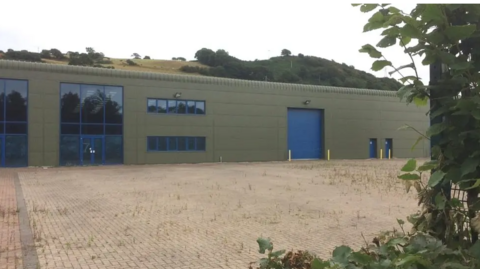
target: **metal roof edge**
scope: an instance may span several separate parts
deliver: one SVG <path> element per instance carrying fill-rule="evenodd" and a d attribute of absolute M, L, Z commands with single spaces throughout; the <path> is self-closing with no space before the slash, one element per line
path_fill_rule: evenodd
<path fill-rule="evenodd" d="M 392 91 L 365 89 L 337 87 L 329 86 L 312 85 L 257 81 L 201 76 L 181 75 L 175 74 L 147 72 L 131 71 L 91 67 L 66 65 L 8 60 L 0 60 L 0 68 L 7 69 L 27 70 L 49 72 L 64 73 L 80 75 L 86 75 L 103 76 L 125 78 L 138 79 L 159 80 L 177 82 L 190 83 L 213 84 L 229 86 L 238 86 L 267 88 L 298 91 L 317 92 L 334 93 L 358 95 L 366 95 L 392 97 L 396 97 L 396 91 Z"/>

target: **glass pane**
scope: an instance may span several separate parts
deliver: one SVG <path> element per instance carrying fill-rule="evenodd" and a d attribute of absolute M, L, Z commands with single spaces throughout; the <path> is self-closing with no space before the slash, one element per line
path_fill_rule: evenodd
<path fill-rule="evenodd" d="M 168 113 L 176 113 L 176 100 L 168 100 Z"/>
<path fill-rule="evenodd" d="M 3 143 L 4 137 L 2 136 L 0 136 L 0 167 L 4 166 L 3 165 Z"/>
<path fill-rule="evenodd" d="M 105 123 L 114 123 L 121 124 L 123 121 L 123 92 L 122 87 L 118 87 L 106 86 L 105 89 Z"/>
<path fill-rule="evenodd" d="M 5 84 L 5 80 L 1 80 L 0 78 L 0 121 L 4 121 L 5 120 L 4 116 L 5 112 L 5 87 L 4 89 Z"/>
<path fill-rule="evenodd" d="M 79 153 L 80 145 L 80 137 L 78 136 L 61 136 L 60 141 L 60 165 L 63 166 L 67 166 L 80 165 L 80 151 Z"/>
<path fill-rule="evenodd" d="M 161 113 L 166 113 L 167 109 L 167 101 L 165 100 L 157 100 L 157 107 L 158 111 L 156 112 Z"/>
<path fill-rule="evenodd" d="M 80 133 L 80 125 L 78 124 L 61 124 L 61 134 L 75 134 L 79 135 Z"/>
<path fill-rule="evenodd" d="M 6 101 L 5 99 L 6 111 L 6 121 L 20 121 L 27 122 L 27 81 L 15 80 L 5 80 L 5 93 Z"/>
<path fill-rule="evenodd" d="M 187 111 L 186 106 L 186 102 L 184 101 L 178 101 L 177 104 L 177 113 L 180 114 L 186 114 Z"/>
<path fill-rule="evenodd" d="M 16 167 L 27 166 L 28 161 L 27 154 L 27 135 L 6 135 L 5 138 L 5 166 L 10 167 Z"/>
<path fill-rule="evenodd" d="M 0 122 L 0 135 L 4 133 L 4 123 Z"/>
<path fill-rule="evenodd" d="M 90 165 L 92 161 L 93 150 L 92 139 L 90 138 L 83 138 L 81 139 L 82 143 L 82 164 L 85 165 Z"/>
<path fill-rule="evenodd" d="M 123 140 L 121 136 L 106 136 L 105 139 L 105 163 L 108 164 L 122 164 L 123 162 Z"/>
<path fill-rule="evenodd" d="M 177 149 L 177 137 L 169 137 L 168 140 L 168 150 L 171 151 L 176 151 Z"/>
<path fill-rule="evenodd" d="M 187 104 L 188 107 L 187 112 L 189 114 L 195 114 L 195 101 L 188 101 Z"/>
<path fill-rule="evenodd" d="M 195 150 L 195 138 L 193 137 L 188 137 L 187 142 L 187 150 L 191 150 L 189 151 Z"/>
<path fill-rule="evenodd" d="M 60 87 L 61 87 L 61 94 L 60 98 L 61 106 L 61 122 L 65 122 L 80 123 L 80 85 L 76 84 L 70 84 L 62 83 Z"/>
<path fill-rule="evenodd" d="M 123 125 L 106 125 L 105 128 L 105 134 L 108 135 L 122 135 L 123 133 Z"/>
<path fill-rule="evenodd" d="M 199 151 L 205 151 L 206 145 L 206 141 L 205 137 L 197 137 L 196 140 L 196 150 Z"/>
<path fill-rule="evenodd" d="M 161 151 L 166 151 L 167 149 L 167 137 L 158 137 L 158 150 Z"/>
<path fill-rule="evenodd" d="M 147 112 L 152 113 L 156 113 L 157 111 L 156 102 L 158 102 L 154 99 L 148 99 L 147 102 Z"/>
<path fill-rule="evenodd" d="M 205 102 L 201 101 L 197 101 L 196 104 L 196 114 L 205 114 Z"/>
<path fill-rule="evenodd" d="M 103 138 L 93 138 L 93 152 L 92 150 L 93 157 L 92 164 L 99 165 L 103 164 Z"/>
<path fill-rule="evenodd" d="M 5 126 L 5 133 L 8 134 L 27 134 L 27 124 L 25 123 L 6 123 Z"/>
<path fill-rule="evenodd" d="M 82 124 L 82 128 L 81 132 L 82 134 L 97 135 L 103 135 L 103 125 L 99 124 L 95 125 L 90 125 Z"/>
<path fill-rule="evenodd" d="M 156 151 L 157 149 L 157 137 L 147 137 L 147 149 L 150 151 Z"/>
<path fill-rule="evenodd" d="M 178 137 L 178 149 L 179 151 L 183 151 L 187 150 L 187 138 L 185 137 Z"/>
<path fill-rule="evenodd" d="M 103 86 L 81 85 L 81 100 L 82 110 L 81 119 L 82 123 L 103 123 L 104 119 L 104 97 Z"/>

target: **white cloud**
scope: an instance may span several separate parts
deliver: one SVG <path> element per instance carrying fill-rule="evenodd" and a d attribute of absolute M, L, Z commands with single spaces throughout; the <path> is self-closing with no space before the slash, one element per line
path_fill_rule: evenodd
<path fill-rule="evenodd" d="M 0 49 L 5 50 L 11 48 L 35 51 L 43 49 L 57 48 L 63 51 L 83 51 L 88 45 L 111 57 L 128 58 L 134 52 L 157 59 L 168 59 L 181 56 L 192 60 L 195 52 L 202 47 L 227 50 L 231 55 L 247 60 L 262 59 L 278 55 L 284 47 L 296 54 L 300 53 L 317 56 L 354 66 L 359 69 L 373 73 L 377 76 L 385 76 L 384 71 L 374 72 L 370 70 L 372 60 L 367 55 L 358 53 L 358 49 L 366 43 L 375 44 L 381 39 L 378 32 L 362 33 L 362 29 L 370 14 L 362 14 L 359 9 L 340 1 L 323 2 L 314 0 L 280 1 L 267 0 L 257 1 L 250 0 L 158 1 L 153 0 L 119 1 L 104 0 L 100 1 L 18 0 L 2 2 L 2 10 L 6 10 L 0 17 Z M 397 66 L 409 63 L 409 58 L 398 47 L 386 50 L 385 55 Z M 417 60 L 421 77 L 428 83 L 428 67 L 423 67 Z M 409 12 L 415 4 L 396 4 L 396 6 Z"/>

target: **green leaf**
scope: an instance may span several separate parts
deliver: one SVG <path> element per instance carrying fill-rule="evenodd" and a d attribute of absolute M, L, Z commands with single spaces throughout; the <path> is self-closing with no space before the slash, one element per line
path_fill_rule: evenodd
<path fill-rule="evenodd" d="M 396 44 L 396 40 L 398 40 L 394 37 L 386 36 L 380 40 L 377 44 L 376 46 L 378 47 L 385 48 Z"/>
<path fill-rule="evenodd" d="M 427 4 L 426 6 L 425 4 L 425 9 L 422 14 L 422 20 L 425 21 L 431 21 L 440 22 L 446 19 L 445 18 L 441 5 L 437 4 Z"/>
<path fill-rule="evenodd" d="M 469 62 L 456 62 L 458 63 L 451 64 L 450 67 L 451 68 L 454 70 L 463 70 L 468 69 L 472 67 L 472 64 Z"/>
<path fill-rule="evenodd" d="M 415 105 L 421 107 L 419 106 L 424 106 L 428 104 L 428 102 L 429 98 L 425 96 L 426 97 L 421 97 L 415 96 L 413 99 L 413 101 Z"/>
<path fill-rule="evenodd" d="M 431 137 L 439 134 L 445 130 L 446 130 L 448 126 L 445 123 L 441 122 L 443 123 L 438 123 L 431 125 L 427 131 L 426 130 L 426 135 L 427 137 Z"/>
<path fill-rule="evenodd" d="M 381 11 L 378 11 L 372 15 L 369 19 L 368 22 L 381 22 L 383 23 L 385 19 L 385 17 Z"/>
<path fill-rule="evenodd" d="M 467 158 L 462 164 L 460 170 L 461 168 L 461 175 L 462 177 L 466 175 L 475 171 L 480 162 L 480 160 L 477 158 Z"/>
<path fill-rule="evenodd" d="M 454 183 L 458 183 L 461 179 L 461 169 L 457 167 L 453 167 L 448 170 L 446 175 L 445 178 L 448 181 L 450 181 Z"/>
<path fill-rule="evenodd" d="M 353 8 L 354 7 L 361 5 L 362 4 L 351 4 Z"/>
<path fill-rule="evenodd" d="M 407 77 L 403 77 L 399 79 L 402 83 L 404 83 L 409 80 L 413 80 L 412 81 L 417 79 L 417 77 L 415 76 L 405 76 Z M 412 62 L 411 64 L 409 64 L 401 67 L 407 68 L 405 67 L 412 67 L 412 69 L 414 65 L 413 64 Z"/>
<path fill-rule="evenodd" d="M 407 96 L 409 96 L 413 89 L 413 85 L 409 84 L 401 87 L 397 92 L 397 96 L 402 100 Z"/>
<path fill-rule="evenodd" d="M 337 263 L 344 265 L 347 265 L 349 262 L 349 257 L 352 252 L 352 250 L 350 247 L 346 246 L 340 246 L 334 249 L 332 256 L 332 260 Z"/>
<path fill-rule="evenodd" d="M 473 257 L 480 257 L 480 240 L 477 240 L 475 244 L 469 249 L 469 251 Z"/>
<path fill-rule="evenodd" d="M 273 257 L 277 257 L 277 258 L 284 254 L 286 251 L 287 250 L 280 250 L 278 251 L 272 252 L 271 255 Z"/>
<path fill-rule="evenodd" d="M 452 54 L 444 51 L 440 51 L 439 54 L 440 57 L 443 63 L 448 64 L 450 64 L 449 65 L 454 63 L 456 58 L 455 55 Z"/>
<path fill-rule="evenodd" d="M 476 25 L 472 24 L 468 25 L 451 26 L 446 28 L 445 31 L 446 36 L 453 42 L 456 42 L 460 40 L 463 40 L 469 37 L 474 33 L 476 29 Z"/>
<path fill-rule="evenodd" d="M 480 110 L 473 110 L 472 112 L 471 110 L 471 114 L 476 120 L 480 120 Z"/>
<path fill-rule="evenodd" d="M 437 109 L 433 110 L 430 115 L 431 118 L 435 118 L 444 114 L 445 114 L 445 113 L 450 111 L 450 107 L 446 106 L 442 106 Z"/>
<path fill-rule="evenodd" d="M 438 193 L 435 197 L 435 204 L 439 210 L 444 210 L 445 208 L 446 203 L 446 199 L 444 195 L 442 193 Z"/>
<path fill-rule="evenodd" d="M 415 171 L 417 165 L 417 161 L 414 159 L 409 159 L 406 164 L 402 167 L 401 171 L 406 172 L 411 172 Z"/>
<path fill-rule="evenodd" d="M 374 58 L 378 58 L 382 57 L 382 53 L 377 50 L 376 48 L 369 44 L 365 44 L 367 45 L 363 45 L 361 49 L 358 51 L 361 53 L 368 53 L 370 57 Z"/>
<path fill-rule="evenodd" d="M 406 180 L 417 180 L 421 179 L 419 175 L 417 174 L 407 173 L 405 174 L 404 174 L 397 176 L 399 179 Z"/>
<path fill-rule="evenodd" d="M 396 266 L 399 268 L 409 268 L 410 265 L 416 264 L 420 264 L 426 267 L 430 266 L 430 262 L 424 259 L 422 256 L 418 255 L 406 254 L 405 256 L 396 262 Z"/>
<path fill-rule="evenodd" d="M 310 269 L 325 269 L 330 268 L 330 263 L 326 261 L 321 260 L 317 258 L 316 258 L 312 260 Z"/>
<path fill-rule="evenodd" d="M 434 51 L 429 50 L 425 50 L 425 57 L 422 61 L 423 66 L 424 65 L 428 65 L 433 64 L 436 60 L 436 53 L 435 55 Z"/>
<path fill-rule="evenodd" d="M 386 245 L 390 247 L 394 247 L 400 244 L 403 245 L 407 243 L 408 242 L 407 239 L 403 238 L 393 238 L 389 240 L 386 244 Z"/>
<path fill-rule="evenodd" d="M 397 223 L 401 226 L 405 224 L 404 220 L 401 219 L 397 219 Z"/>
<path fill-rule="evenodd" d="M 383 36 L 388 36 L 397 37 L 400 33 L 400 31 L 398 27 L 391 27 L 389 28 L 384 30 L 381 34 Z M 383 27 L 383 24 L 382 25 Z"/>
<path fill-rule="evenodd" d="M 411 151 L 413 151 L 418 144 L 419 143 L 425 138 L 423 136 L 419 136 L 413 145 L 412 144 Z"/>
<path fill-rule="evenodd" d="M 475 183 L 475 184 L 470 187 L 464 189 L 467 190 L 474 189 L 480 187 L 480 179 L 477 179 Z"/>
<path fill-rule="evenodd" d="M 272 251 L 273 249 L 273 244 L 272 244 L 270 239 L 268 237 L 267 239 L 263 238 L 259 238 L 258 237 L 257 242 L 259 246 L 259 253 L 264 255 L 266 250 Z"/>
<path fill-rule="evenodd" d="M 411 37 L 407 36 L 405 36 L 401 38 L 401 42 L 399 43 L 403 46 L 405 46 L 408 45 L 411 41 Z"/>
<path fill-rule="evenodd" d="M 374 30 L 379 29 L 383 27 L 383 22 L 368 22 L 368 23 L 364 25 L 363 32 L 368 32 Z"/>
<path fill-rule="evenodd" d="M 437 161 L 428 161 L 430 162 L 426 162 L 417 168 L 417 171 L 421 172 L 428 171 L 432 170 L 437 167 L 438 163 Z"/>
<path fill-rule="evenodd" d="M 401 12 L 398 8 L 391 6 L 387 9 L 390 11 L 390 12 L 396 14 Z"/>
<path fill-rule="evenodd" d="M 405 27 L 400 28 L 400 32 L 402 35 L 403 36 L 407 36 L 413 38 L 418 38 L 422 36 L 422 34 L 420 30 L 416 27 L 408 23 L 404 26 Z"/>
<path fill-rule="evenodd" d="M 366 13 L 371 11 L 378 7 L 378 4 L 364 4 L 360 7 L 360 11 Z"/>
<path fill-rule="evenodd" d="M 387 20 L 389 21 L 384 22 L 383 26 L 385 27 L 398 25 L 399 24 L 403 22 L 402 16 L 398 15 L 393 15 Z M 385 18 L 386 17 L 382 18 L 385 19 Z"/>
<path fill-rule="evenodd" d="M 352 252 L 350 256 L 350 261 L 354 262 L 360 265 L 367 265 L 373 261 L 373 258 L 370 256 L 369 255 L 358 252 Z"/>
<path fill-rule="evenodd" d="M 373 61 L 372 68 L 370 68 L 374 71 L 379 71 L 383 69 L 384 67 L 388 66 L 392 66 L 392 63 L 390 61 L 382 60 L 378 60 L 374 62 Z"/>
<path fill-rule="evenodd" d="M 438 170 L 431 175 L 429 180 L 428 182 L 428 186 L 433 187 L 437 186 L 443 179 L 445 175 L 444 171 Z"/>

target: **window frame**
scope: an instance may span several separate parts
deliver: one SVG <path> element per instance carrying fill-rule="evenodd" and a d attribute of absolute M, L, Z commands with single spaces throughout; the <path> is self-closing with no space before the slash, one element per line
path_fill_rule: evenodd
<path fill-rule="evenodd" d="M 206 111 L 206 100 L 180 99 L 157 98 L 152 98 L 148 97 L 146 99 L 146 114 L 168 115 L 195 116 L 204 116 L 207 114 Z M 181 102 L 185 102 L 185 113 L 178 113 L 178 104 L 179 100 Z M 164 112 L 159 112 L 159 104 L 158 106 L 159 101 L 165 101 L 166 103 L 166 111 Z M 188 104 L 189 102 L 193 102 L 195 103 L 194 110 L 195 113 L 189 113 Z M 155 112 L 150 112 L 149 109 L 149 105 L 150 101 L 155 101 Z M 197 113 L 197 103 L 203 103 L 203 113 Z M 174 112 L 170 112 L 169 109 L 169 103 L 171 102 L 174 101 L 175 105 Z"/>
<path fill-rule="evenodd" d="M 200 136 L 147 136 L 146 139 L 146 151 L 149 152 L 206 152 L 206 137 Z M 160 138 L 165 139 L 166 145 L 166 149 L 164 150 L 160 150 L 159 143 Z M 185 139 L 185 150 L 179 150 L 179 138 L 181 138 Z M 205 142 L 205 148 L 203 149 L 198 149 L 199 142 L 198 144 L 197 142 L 198 139 L 203 139 Z M 170 149 L 170 139 L 175 137 L 176 141 L 176 145 L 175 149 Z M 194 140 L 195 149 L 190 149 L 189 144 L 189 139 L 193 138 Z M 150 141 L 153 137 L 155 140 L 155 149 L 150 149 Z"/>

